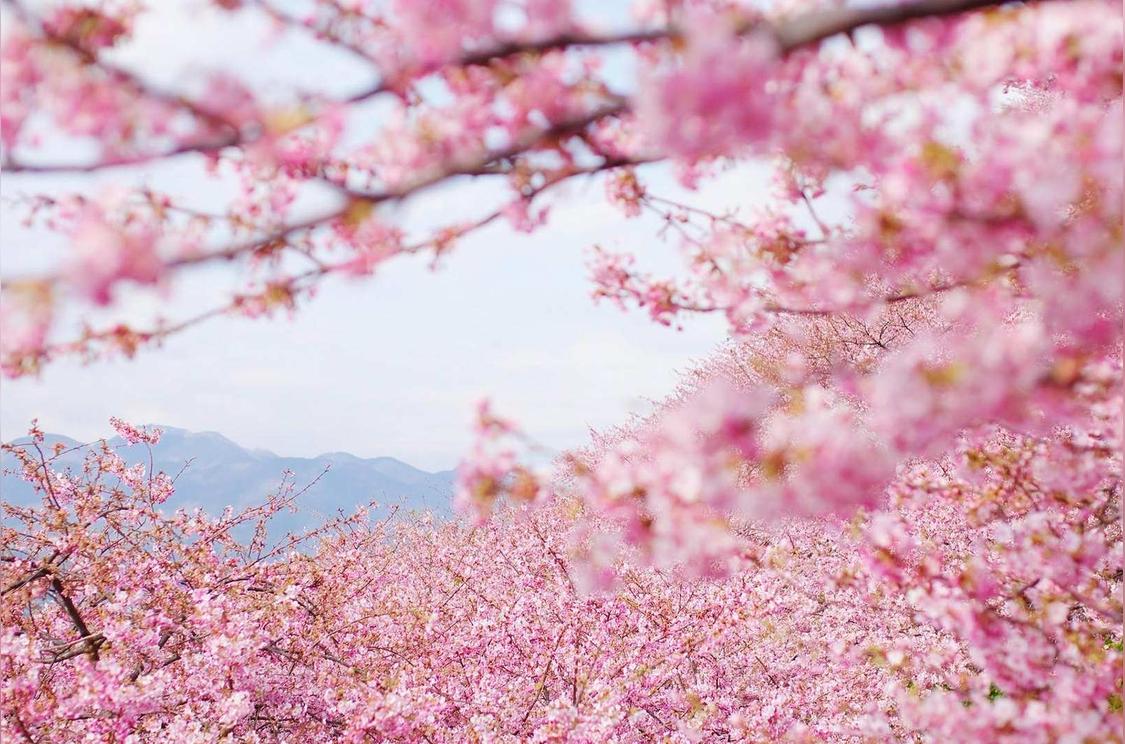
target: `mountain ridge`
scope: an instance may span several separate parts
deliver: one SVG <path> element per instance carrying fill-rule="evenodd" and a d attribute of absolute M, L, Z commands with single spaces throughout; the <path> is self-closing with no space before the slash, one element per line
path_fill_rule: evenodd
<path fill-rule="evenodd" d="M 296 514 L 278 514 L 270 531 L 279 534 L 309 528 L 341 512 L 346 514 L 373 501 L 382 509 L 396 507 L 413 512 L 427 511 L 441 519 L 452 517 L 450 502 L 455 471 L 426 471 L 390 456 L 364 457 L 341 451 L 322 453 L 311 457 L 282 456 L 265 449 L 243 447 L 221 433 L 213 431 L 196 432 L 178 427 L 150 424 L 164 431 L 159 443 L 151 447 L 153 468 L 176 476 L 176 494 L 165 504 L 169 510 L 199 507 L 214 517 L 228 507 L 241 508 L 257 503 L 281 486 L 284 472 L 291 471 L 296 489 L 309 488 L 298 498 Z M 0 499 L 25 506 L 38 500 L 32 487 L 12 471 L 17 461 L 6 452 L 0 459 Z M 57 470 L 80 468 L 87 447 L 102 440 L 85 443 L 63 434 L 45 434 L 47 446 L 61 440 L 68 448 L 80 447 L 57 460 Z M 105 439 L 129 465 L 149 464 L 149 451 L 144 445 L 127 445 L 119 436 Z M 31 440 L 20 436 L 10 444 L 24 444 Z"/>

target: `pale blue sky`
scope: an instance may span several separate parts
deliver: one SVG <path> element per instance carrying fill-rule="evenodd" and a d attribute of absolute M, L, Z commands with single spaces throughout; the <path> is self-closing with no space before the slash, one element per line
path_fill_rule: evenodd
<path fill-rule="evenodd" d="M 32 416 L 46 428 L 85 439 L 105 435 L 110 415 L 222 433 L 245 445 L 300 456 L 341 449 L 365 456 L 391 455 L 429 469 L 452 467 L 467 443 L 474 400 L 491 395 L 500 411 L 524 421 L 532 435 L 555 449 L 580 444 L 590 426 L 605 427 L 644 407 L 644 399 L 662 396 L 673 384 L 677 372 L 723 339 L 722 321 L 712 318 L 689 322 L 682 332 L 657 326 L 642 314 L 591 303 L 584 254 L 592 244 L 637 250 L 654 269 L 674 267 L 673 250 L 654 239 L 654 224 L 627 220 L 604 202 L 602 183 L 593 180 L 559 193 L 549 226 L 530 237 L 496 225 L 464 241 L 436 274 L 416 259 L 396 260 L 365 281 L 334 280 L 291 321 L 216 320 L 168 341 L 163 349 L 142 353 L 137 359 L 82 366 L 69 361 L 52 364 L 40 378 L 3 382 L 0 422 L 5 440 L 20 434 Z M 246 38 L 252 29 L 221 16 L 195 12 L 190 3 L 170 3 L 119 59 L 166 86 L 184 85 L 202 65 L 193 41 L 210 36 Z M 344 58 L 310 65 L 312 43 L 288 35 L 258 53 L 249 68 L 262 90 L 293 81 L 331 93 L 364 83 L 366 73 Z M 204 202 L 222 202 L 224 189 L 204 179 L 191 159 L 153 169 L 78 179 L 4 178 L 3 195 L 77 188 L 89 192 L 127 176 Z M 205 301 L 217 288 L 232 286 L 230 273 L 203 269 L 175 284 L 174 301 L 148 290 L 127 293 L 124 313 L 133 318 Z M 47 237 L 20 229 L 6 205 L 0 213 L 3 236 L 0 271 L 9 276 L 46 263 L 59 246 Z M 455 187 L 425 196 L 398 209 L 396 217 L 410 225 L 438 224 L 475 211 L 481 204 L 478 189 Z M 764 169 L 727 173 L 691 199 L 708 205 L 755 204 L 769 190 Z M 202 66 L 244 65 L 247 46 L 233 43 L 209 47 Z M 678 192 L 667 170 L 656 168 L 654 180 L 663 196 Z M 199 33 L 184 33 L 192 23 Z"/>

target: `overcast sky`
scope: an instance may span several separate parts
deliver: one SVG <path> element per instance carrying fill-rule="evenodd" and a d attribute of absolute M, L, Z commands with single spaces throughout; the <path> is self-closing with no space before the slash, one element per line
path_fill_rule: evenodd
<path fill-rule="evenodd" d="M 721 324 L 712 319 L 689 323 L 682 332 L 654 325 L 643 313 L 627 313 L 590 301 L 583 251 L 593 243 L 644 250 L 652 231 L 632 226 L 600 202 L 600 188 L 558 210 L 547 228 L 529 237 L 498 226 L 463 243 L 441 269 L 432 273 L 421 260 L 405 259 L 386 264 L 375 277 L 362 281 L 335 280 L 290 320 L 218 319 L 170 339 L 163 348 L 140 354 L 136 359 L 81 365 L 67 360 L 48 366 L 41 377 L 3 382 L 2 426 L 5 440 L 21 433 L 30 417 L 38 417 L 45 428 L 85 439 L 104 435 L 109 415 L 223 433 L 242 444 L 299 456 L 340 449 L 364 456 L 391 455 L 425 468 L 450 467 L 466 443 L 474 400 L 492 396 L 500 412 L 520 418 L 543 443 L 560 448 L 581 443 L 589 426 L 607 426 L 642 408 L 644 397 L 659 397 L 674 383 L 675 371 L 709 351 L 722 337 Z M 200 284 L 230 281 L 221 271 L 209 271 L 179 283 L 176 296 L 191 298 Z M 4 253 L 31 248 L 4 238 Z M 160 304 L 159 295 L 135 300 Z"/>
<path fill-rule="evenodd" d="M 642 312 L 624 313 L 609 305 L 592 305 L 584 255 L 592 244 L 636 250 L 657 270 L 674 267 L 673 250 L 654 239 L 654 224 L 627 220 L 604 202 L 601 182 L 578 183 L 556 198 L 548 227 L 528 237 L 498 224 L 462 243 L 437 273 L 416 259 L 394 260 L 367 281 L 334 280 L 291 320 L 251 321 L 226 317 L 195 328 L 132 360 L 80 365 L 66 360 L 49 366 L 40 377 L 3 382 L 0 424 L 5 441 L 22 433 L 33 416 L 47 429 L 87 440 L 106 435 L 110 416 L 222 433 L 245 445 L 298 456 L 342 449 L 363 456 L 390 455 L 430 469 L 452 467 L 467 443 L 473 403 L 482 396 L 492 397 L 499 411 L 524 421 L 532 434 L 549 447 L 562 448 L 582 443 L 589 428 L 611 425 L 670 389 L 677 372 L 712 349 L 724 337 L 721 321 L 710 318 L 688 323 L 682 332 L 654 325 Z M 118 58 L 163 86 L 188 86 L 202 68 L 231 65 L 248 70 L 262 91 L 293 83 L 338 94 L 367 83 L 367 73 L 345 58 L 324 58 L 307 39 L 284 34 L 267 46 L 246 43 L 255 29 L 244 12 L 240 20 L 203 11 L 191 0 L 159 6 L 161 13 L 138 28 L 137 41 Z M 91 194 L 120 179 L 145 182 L 203 203 L 220 204 L 229 192 L 202 177 L 197 164 L 188 158 L 153 169 L 53 180 L 6 175 L 0 188 L 6 200 L 24 193 L 80 189 Z M 48 264 L 62 247 L 49 236 L 20 228 L 7 202 L 0 208 L 0 271 L 8 276 Z M 147 290 L 128 293 L 124 307 L 138 316 L 189 307 L 232 285 L 232 275 L 221 270 L 200 270 L 175 284 L 171 296 Z M 410 224 L 434 224 L 472 213 L 478 199 L 470 189 L 451 188 L 400 207 L 395 217 Z M 692 198 L 698 203 L 754 205 L 767 193 L 764 170 L 729 173 Z M 663 195 L 675 196 L 674 178 L 659 167 L 654 180 Z M 212 44 L 201 61 L 197 41 L 202 38 L 228 38 L 232 42 Z"/>

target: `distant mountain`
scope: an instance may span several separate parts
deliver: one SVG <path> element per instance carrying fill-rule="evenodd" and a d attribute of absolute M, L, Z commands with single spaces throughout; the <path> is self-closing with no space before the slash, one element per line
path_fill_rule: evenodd
<path fill-rule="evenodd" d="M 315 525 L 341 512 L 351 514 L 356 507 L 375 500 L 385 508 L 394 506 L 411 511 L 430 511 L 437 518 L 450 518 L 454 471 L 427 472 L 390 457 L 364 458 L 338 451 L 309 458 L 279 456 L 265 450 L 245 448 L 216 432 L 192 432 L 178 428 L 158 425 L 164 432 L 160 442 L 151 449 L 154 469 L 176 476 L 175 495 L 164 505 L 167 510 L 202 507 L 208 514 L 219 515 L 228 505 L 238 508 L 258 503 L 281 485 L 284 471 L 292 471 L 297 490 L 313 483 L 298 499 L 298 514 L 280 513 L 271 531 L 275 536 Z M 27 504 L 38 499 L 30 485 L 10 471 L 17 465 L 13 457 L 5 453 L 0 459 L 0 498 L 11 503 Z M 130 465 L 140 463 L 149 466 L 149 453 L 144 445 L 127 446 L 119 437 L 108 441 Z M 80 469 L 86 450 L 78 450 L 56 460 L 56 469 Z M 47 445 L 60 441 L 71 447 L 80 443 L 68 436 L 47 434 Z"/>

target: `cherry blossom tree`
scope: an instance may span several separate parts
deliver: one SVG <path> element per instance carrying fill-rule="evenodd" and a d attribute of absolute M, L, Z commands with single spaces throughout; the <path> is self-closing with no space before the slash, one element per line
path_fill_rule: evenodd
<path fill-rule="evenodd" d="M 700 578 L 690 562 L 655 570 L 643 545 L 589 559 L 599 540 L 575 491 L 539 507 L 506 507 L 483 526 L 364 511 L 273 547 L 265 542 L 267 520 L 299 496 L 288 484 L 261 507 L 218 515 L 162 509 L 175 479 L 125 462 L 103 443 L 91 446 L 82 472 L 64 472 L 53 463 L 66 451 L 33 430 L 29 445 L 8 445 L 43 498 L 36 508 L 5 507 L 3 582 L 4 734 L 18 741 L 179 740 L 618 741 L 1116 740 L 1121 728 L 1121 604 L 1120 449 L 1107 444 L 1122 412 L 1119 395 L 1084 431 L 1041 440 L 999 432 L 965 442 L 942 459 L 902 469 L 879 508 L 847 519 L 795 518 L 732 525 L 738 547 L 722 556 L 724 570 Z M 129 447 L 151 446 L 160 434 L 114 422 Z M 613 454 L 606 448 L 583 454 L 591 466 Z M 591 585 L 612 578 L 612 591 L 590 591 Z M 234 535 L 253 527 L 249 541 Z"/>
<path fill-rule="evenodd" d="M 481 405 L 475 445 L 460 469 L 456 501 L 473 518 L 448 525 L 356 515 L 271 547 L 264 522 L 298 495 L 289 485 L 257 509 L 219 517 L 161 510 L 174 481 L 95 446 L 82 473 L 59 472 L 41 433 L 13 451 L 43 500 L 36 508 L 3 507 L 4 735 L 29 740 L 765 741 L 1121 741 L 1122 565 L 1121 515 L 1123 256 L 1122 7 L 1105 1 L 909 0 L 884 4 L 641 3 L 629 28 L 598 29 L 566 2 L 472 0 L 377 2 L 215 2 L 224 12 L 253 15 L 370 67 L 371 85 L 340 99 L 297 91 L 266 97 L 231 69 L 167 89 L 114 59 L 148 9 L 136 2 L 36 4 L 5 1 L 0 131 L 5 175 L 127 171 L 179 158 L 238 188 L 227 208 L 214 213 L 150 187 L 26 197 L 25 219 L 67 239 L 66 259 L 44 273 L 4 279 L 2 361 L 6 375 L 32 374 L 61 356 L 131 355 L 212 316 L 292 313 L 329 275 L 367 276 L 396 256 L 423 253 L 438 261 L 470 233 L 501 219 L 528 233 L 546 224 L 562 183 L 596 178 L 626 220 L 648 214 L 684 256 L 682 272 L 656 277 L 637 255 L 589 246 L 593 295 L 673 327 L 689 314 L 720 314 L 732 338 L 647 417 L 594 437 L 590 447 L 537 467 L 518 424 Z M 219 305 L 143 328 L 120 322 L 67 337 L 61 314 L 114 307 L 128 284 L 175 291 L 178 275 L 206 264 L 225 265 L 242 284 Z M 724 208 L 658 193 L 652 169 L 669 166 L 690 192 L 726 169 L 769 164 L 776 187 L 770 203 Z M 446 184 L 504 186 L 477 217 L 426 231 L 401 222 L 390 208 Z M 114 423 L 131 446 L 150 445 L 158 434 Z M 371 127 L 372 101 L 389 112 Z M 624 58 L 633 76 L 608 71 Z"/>
<path fill-rule="evenodd" d="M 671 158 L 687 184 L 698 183 L 727 162 L 776 156 L 781 187 L 777 207 L 820 199 L 833 173 L 859 188 L 853 232 L 808 236 L 782 210 L 742 224 L 718 219 L 688 243 L 696 275 L 690 283 L 647 282 L 615 257 L 598 261 L 599 293 L 640 298 L 660 320 L 682 311 L 727 312 L 738 329 L 785 310 L 804 312 L 879 301 L 854 282 L 875 271 L 891 282 L 888 297 L 980 282 L 1004 267 L 1054 289 L 1071 286 L 1034 255 L 1013 267 L 1012 245 L 1047 239 L 1068 206 L 1085 205 L 1066 235 L 1112 221 L 1113 191 L 1093 200 L 1088 192 L 1113 187 L 1120 48 L 1115 6 L 1096 2 L 1031 5 L 951 0 L 862 8 L 780 5 L 765 13 L 735 5 L 639 6 L 634 29 L 594 30 L 566 3 L 334 3 L 217 2 L 226 12 L 257 15 L 282 30 L 311 35 L 329 51 L 348 54 L 371 68 L 372 84 L 339 101 L 294 89 L 282 100 L 257 94 L 230 69 L 167 91 L 112 60 L 146 10 L 134 2 L 33 5 L 5 2 L 3 166 L 10 180 L 29 174 L 109 171 L 176 158 L 191 158 L 242 192 L 223 212 L 209 213 L 151 187 L 86 193 L 26 196 L 26 219 L 67 237 L 73 250 L 56 272 L 5 279 L 5 370 L 24 375 L 62 354 L 128 353 L 223 312 L 257 316 L 292 308 L 328 274 L 366 274 L 396 254 L 426 252 L 438 258 L 471 231 L 500 219 L 531 231 L 548 219 L 546 193 L 565 181 L 605 172 L 608 196 L 629 212 L 665 206 L 644 187 L 644 165 Z M 169 285 L 181 271 L 207 263 L 227 264 L 246 281 L 227 303 L 147 328 L 117 324 L 61 339 L 53 330 L 60 303 L 112 304 L 122 283 Z M 479 217 L 422 234 L 396 222 L 385 207 L 443 183 L 465 178 L 506 183 L 511 196 Z M 605 55 L 630 53 L 646 71 L 625 82 L 603 72 Z M 1112 306 L 1111 289 L 1102 287 L 1092 308 L 1068 307 L 1067 318 Z M 382 99 L 391 111 L 373 130 L 363 107 Z M 298 210 L 299 196 L 326 196 L 326 208 L 310 215 Z M 55 155 L 66 142 L 88 157 L 64 162 Z M 1116 252 L 1095 247 L 1087 259 L 1112 263 Z M 959 250 L 977 240 L 996 246 L 990 251 Z M 946 67 L 928 64 L 935 54 L 957 60 Z M 945 130 L 955 123 L 972 134 L 959 138 Z M 1067 178 L 1042 178 L 1066 163 Z M 936 247 L 933 235 L 957 236 Z"/>

